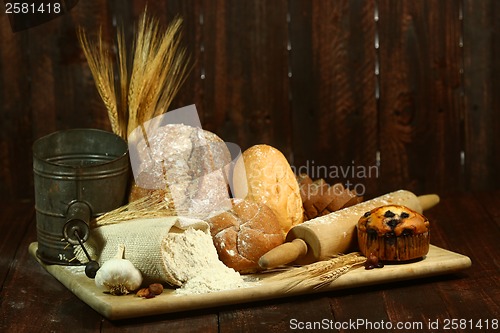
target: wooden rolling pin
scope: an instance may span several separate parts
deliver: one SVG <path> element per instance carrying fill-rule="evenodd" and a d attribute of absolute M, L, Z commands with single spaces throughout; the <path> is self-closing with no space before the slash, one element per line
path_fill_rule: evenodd
<path fill-rule="evenodd" d="M 294 227 L 288 232 L 285 243 L 264 254 L 259 260 L 260 267 L 266 269 L 294 262 L 302 265 L 329 258 L 340 253 L 347 253 L 350 249 L 354 249 L 357 241 L 355 230 L 359 218 L 366 212 L 383 205 L 403 205 L 420 213 L 436 205 L 439 201 L 439 196 L 432 194 L 417 196 L 411 192 L 404 190 L 399 190 L 326 215 L 312 219 Z"/>

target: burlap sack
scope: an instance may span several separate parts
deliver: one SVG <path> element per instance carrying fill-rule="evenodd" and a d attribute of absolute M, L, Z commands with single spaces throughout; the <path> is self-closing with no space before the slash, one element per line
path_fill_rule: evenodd
<path fill-rule="evenodd" d="M 131 261 L 136 268 L 140 270 L 146 282 L 165 282 L 176 285 L 176 281 L 172 281 L 170 273 L 167 270 L 162 258 L 161 246 L 162 242 L 167 236 L 169 232 L 180 232 L 189 228 L 193 228 L 201 230 L 209 234 L 209 227 L 207 223 L 201 220 L 183 217 L 172 216 L 168 217 L 144 219 L 136 219 L 115 224 L 99 226 L 91 230 L 89 238 L 84 245 L 93 260 L 95 260 L 101 265 L 111 258 L 115 257 L 119 244 L 125 245 L 125 258 Z M 87 262 L 88 260 L 80 246 L 75 246 L 75 257 L 83 263 Z"/>

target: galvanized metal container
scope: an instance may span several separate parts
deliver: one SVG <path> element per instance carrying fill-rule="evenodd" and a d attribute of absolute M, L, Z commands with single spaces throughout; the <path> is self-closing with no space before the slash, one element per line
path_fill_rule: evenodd
<path fill-rule="evenodd" d="M 37 254 L 40 259 L 47 263 L 69 265 L 80 264 L 74 257 L 71 244 L 78 244 L 78 237 L 84 241 L 88 238 L 89 232 L 88 224 L 90 220 L 124 204 L 128 188 L 129 172 L 128 144 L 121 138 L 113 133 L 95 129 L 73 129 L 53 133 L 37 140 L 33 146 L 33 162 L 38 250 Z"/>

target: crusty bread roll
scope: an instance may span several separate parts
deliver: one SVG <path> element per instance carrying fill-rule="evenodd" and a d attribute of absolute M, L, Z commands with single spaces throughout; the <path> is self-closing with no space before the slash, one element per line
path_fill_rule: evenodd
<path fill-rule="evenodd" d="M 251 147 L 244 151 L 242 155 L 236 162 L 233 173 L 232 185 L 233 195 L 238 198 L 245 198 L 257 202 L 263 203 L 273 210 L 281 226 L 284 236 L 294 226 L 303 221 L 303 207 L 298 184 L 296 177 L 288 162 L 283 154 L 279 150 L 268 145 L 260 144 Z"/>
<path fill-rule="evenodd" d="M 249 273 L 256 272 L 259 268 L 258 261 L 260 257 L 272 249 L 284 242 L 284 236 L 282 232 L 281 227 L 272 210 L 264 204 L 242 199 L 232 199 L 233 205 L 232 209 L 221 213 L 207 220 L 210 226 L 210 231 L 218 254 L 221 261 L 229 267 L 234 269 L 242 273 Z"/>
<path fill-rule="evenodd" d="M 224 141 L 213 133 L 200 128 L 181 124 L 169 124 L 152 130 L 148 134 L 147 141 L 140 141 L 136 147 L 139 165 L 134 166 L 139 170 L 134 172 L 136 176 L 129 198 L 129 202 L 151 194 L 155 190 L 161 190 L 165 191 L 166 200 L 173 200 L 177 214 L 199 218 L 205 218 L 212 212 L 230 207 L 229 198 L 228 183 L 224 168 L 231 163 L 231 155 Z"/>
<path fill-rule="evenodd" d="M 307 174 L 301 174 L 297 176 L 304 209 L 304 221 L 312 219 L 316 217 L 326 215 L 330 213 L 353 205 L 362 202 L 363 198 L 362 196 L 358 196 L 354 191 L 344 187 L 340 182 L 330 186 L 324 179 L 317 179 L 313 181 Z"/>

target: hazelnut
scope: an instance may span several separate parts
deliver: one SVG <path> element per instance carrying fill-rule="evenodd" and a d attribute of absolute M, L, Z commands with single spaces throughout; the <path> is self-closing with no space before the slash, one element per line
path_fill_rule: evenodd
<path fill-rule="evenodd" d="M 137 291 L 136 296 L 141 297 L 150 298 L 148 297 L 151 293 L 152 292 L 148 289 L 150 288 L 142 288 Z"/>
<path fill-rule="evenodd" d="M 163 291 L 163 285 L 159 283 L 156 283 L 149 285 L 149 291 L 155 295 L 160 295 Z"/>
<path fill-rule="evenodd" d="M 379 259 L 374 253 L 370 253 L 365 263 L 365 269 L 368 270 L 376 268 L 380 268 L 384 267 L 384 265 L 383 263 L 379 261 Z"/>

